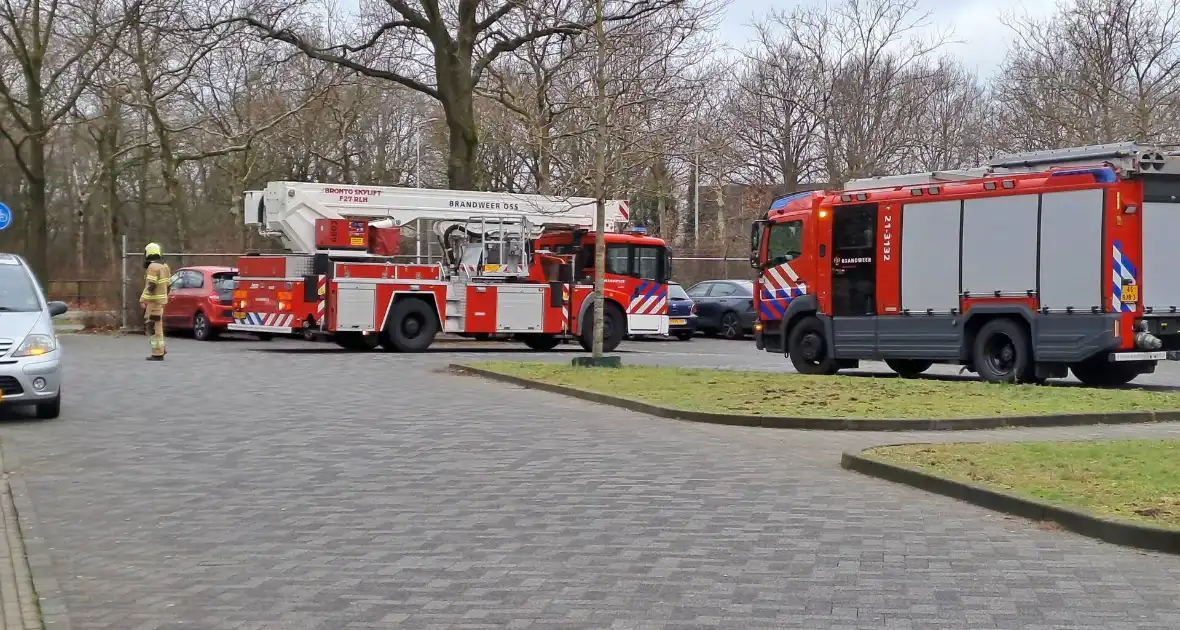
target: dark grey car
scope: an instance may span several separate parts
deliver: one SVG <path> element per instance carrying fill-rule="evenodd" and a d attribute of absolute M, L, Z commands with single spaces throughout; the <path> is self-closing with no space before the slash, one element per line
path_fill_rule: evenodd
<path fill-rule="evenodd" d="M 756 317 L 753 301 L 754 282 L 746 280 L 707 280 L 694 285 L 686 291 L 697 306 L 697 329 L 708 335 L 719 335 L 727 339 L 740 339 L 752 330 Z"/>

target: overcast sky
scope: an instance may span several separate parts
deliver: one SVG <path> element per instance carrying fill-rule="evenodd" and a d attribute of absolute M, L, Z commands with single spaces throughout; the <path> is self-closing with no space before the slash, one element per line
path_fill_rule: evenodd
<path fill-rule="evenodd" d="M 969 69 L 975 70 L 983 79 L 993 74 L 1003 59 L 1011 39 L 1011 31 L 999 21 L 1002 15 L 1027 14 L 1033 17 L 1046 17 L 1052 14 L 1057 0 L 920 0 L 923 11 L 930 11 L 931 35 L 951 29 L 951 39 L 957 42 L 948 46 L 947 52 L 961 58 Z M 732 44 L 740 45 L 751 37 L 750 25 L 757 22 L 757 16 L 765 15 L 767 7 L 788 9 L 801 4 L 800 0 L 732 0 L 721 27 L 721 35 Z M 808 3 L 822 0 L 803 0 Z"/>

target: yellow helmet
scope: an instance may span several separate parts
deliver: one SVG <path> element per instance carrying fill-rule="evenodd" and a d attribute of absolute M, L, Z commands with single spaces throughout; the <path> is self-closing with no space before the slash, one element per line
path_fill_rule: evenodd
<path fill-rule="evenodd" d="M 161 256 L 161 247 L 156 243 L 149 243 L 145 248 L 145 256 Z"/>

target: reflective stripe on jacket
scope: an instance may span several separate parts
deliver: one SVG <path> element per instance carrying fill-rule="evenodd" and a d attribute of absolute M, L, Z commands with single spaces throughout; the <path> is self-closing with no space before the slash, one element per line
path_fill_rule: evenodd
<path fill-rule="evenodd" d="M 140 297 L 140 301 L 164 304 L 168 303 L 168 295 L 169 281 L 172 274 L 168 265 L 158 262 L 153 262 L 147 267 L 145 279 L 145 287 Z"/>

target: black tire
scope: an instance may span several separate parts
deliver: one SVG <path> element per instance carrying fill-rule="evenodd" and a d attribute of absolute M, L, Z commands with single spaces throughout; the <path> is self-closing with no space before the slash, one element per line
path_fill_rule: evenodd
<path fill-rule="evenodd" d="M 194 316 L 193 329 L 194 338 L 199 341 L 210 341 L 215 340 L 218 336 L 218 331 L 212 326 L 203 312 L 198 311 Z"/>
<path fill-rule="evenodd" d="M 59 395 L 49 402 L 37 404 L 35 407 L 35 414 L 38 419 L 48 420 L 57 418 L 60 416 L 62 396 L 59 391 Z"/>
<path fill-rule="evenodd" d="M 719 333 L 722 337 L 728 340 L 739 340 L 745 337 L 738 314 L 732 311 L 728 311 L 722 315 L 720 322 L 721 327 Z"/>
<path fill-rule="evenodd" d="M 1071 366 L 1071 370 L 1076 378 L 1085 385 L 1092 387 L 1116 387 L 1126 385 L 1143 373 L 1140 366 L 1130 363 L 1115 363 L 1096 359 Z"/>
<path fill-rule="evenodd" d="M 838 364 L 834 358 L 828 355 L 827 348 L 827 343 L 822 322 L 817 317 L 808 316 L 797 323 L 790 331 L 788 338 L 788 353 L 795 369 L 801 374 L 822 375 L 832 375 L 838 371 Z"/>
<path fill-rule="evenodd" d="M 432 343 L 439 330 L 438 314 L 426 302 L 415 298 L 403 298 L 394 305 L 388 316 L 381 340 L 383 347 L 387 350 L 401 352 L 420 352 L 426 350 Z"/>
<path fill-rule="evenodd" d="M 299 333 L 301 339 L 308 342 L 316 342 L 319 338 L 319 328 L 316 326 L 314 321 L 310 317 L 304 321 Z"/>
<path fill-rule="evenodd" d="M 271 341 L 273 338 L 273 334 L 269 333 L 255 333 L 255 336 L 258 341 L 265 342 Z"/>
<path fill-rule="evenodd" d="M 691 332 L 686 331 L 682 332 L 675 333 L 675 338 L 681 341 L 691 341 L 695 335 Z"/>
<path fill-rule="evenodd" d="M 977 334 L 973 346 L 971 359 L 976 371 L 983 380 L 992 383 L 1035 383 L 1035 368 L 1031 343 L 1026 325 L 1006 318 L 992 320 L 984 324 Z"/>
<path fill-rule="evenodd" d="M 921 375 L 933 365 L 932 361 L 919 360 L 913 359 L 886 359 L 885 362 L 888 367 L 899 374 L 903 378 L 914 378 Z"/>
<path fill-rule="evenodd" d="M 604 307 L 603 338 L 603 352 L 613 352 L 622 341 L 626 333 L 626 321 L 619 308 L 612 303 L 606 303 Z M 579 344 L 586 352 L 591 352 L 593 347 L 594 329 L 594 307 L 592 303 L 582 320 L 581 333 L 578 337 Z"/>
<path fill-rule="evenodd" d="M 536 334 L 532 335 L 526 335 L 522 336 L 523 343 L 532 350 L 541 351 L 549 351 L 554 349 L 561 343 L 561 339 L 555 335 L 545 334 Z"/>

